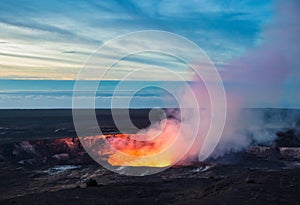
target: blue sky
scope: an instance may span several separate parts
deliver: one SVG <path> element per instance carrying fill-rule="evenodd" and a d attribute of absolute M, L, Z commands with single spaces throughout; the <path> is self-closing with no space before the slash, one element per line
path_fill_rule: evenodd
<path fill-rule="evenodd" d="M 98 47 L 104 42 L 120 35 L 135 31 L 147 29 L 162 30 L 176 33 L 193 41 L 206 51 L 216 65 L 221 66 L 229 60 L 244 53 L 246 49 L 257 45 L 262 41 L 261 28 L 271 19 L 273 6 L 272 1 L 262 1 L 258 0 L 246 1 L 233 0 L 229 1 L 204 0 L 200 1 L 92 1 L 76 1 L 66 0 L 62 1 L 48 0 L 43 1 L 21 0 L 12 1 L 4 0 L 0 2 L 0 40 L 1 44 L 0 51 L 0 78 L 5 79 L 74 79 L 86 58 Z"/>
<path fill-rule="evenodd" d="M 71 107 L 71 94 L 60 94 L 66 90 L 70 91 L 73 84 L 67 80 L 74 80 L 88 56 L 104 43 L 120 35 L 141 30 L 161 30 L 175 33 L 183 36 L 194 42 L 204 50 L 212 60 L 219 71 L 231 69 L 229 65 L 246 55 L 265 45 L 276 30 L 285 31 L 287 27 L 299 27 L 299 21 L 291 25 L 285 21 L 277 21 L 280 16 L 280 2 L 286 1 L 260 0 L 230 0 L 226 1 L 218 0 L 194 0 L 176 1 L 172 0 L 152 1 L 106 1 L 88 0 L 84 1 L 62 0 L 46 0 L 42 1 L 24 0 L 1 0 L 0 5 L 0 94 L 0 108 L 28 108 Z M 299 107 L 300 100 L 297 96 L 299 71 L 299 66 L 291 60 L 288 65 L 294 69 L 287 74 L 288 78 L 281 81 L 282 93 L 278 104 L 272 104 L 273 99 L 258 101 L 247 106 L 253 107 L 266 107 L 270 106 L 287 107 Z M 177 72 L 189 80 L 186 67 L 172 59 L 154 55 L 148 55 L 149 60 L 143 56 L 134 56 L 124 60 L 124 65 L 127 69 L 117 69 L 105 80 L 118 80 L 120 73 L 125 72 L 138 66 L 158 65 L 162 66 L 169 65 Z M 146 74 L 146 81 L 157 80 L 168 81 L 167 76 L 154 71 Z M 103 56 L 103 60 L 112 57 L 110 52 Z M 55 98 L 48 93 L 55 92 Z M 34 81 L 36 80 L 53 80 L 49 81 Z M 300 10 L 298 3 L 295 8 Z M 233 83 L 233 87 L 240 87 Z M 273 27 L 274 21 L 278 23 Z M 293 51 L 298 51 L 298 47 Z"/>

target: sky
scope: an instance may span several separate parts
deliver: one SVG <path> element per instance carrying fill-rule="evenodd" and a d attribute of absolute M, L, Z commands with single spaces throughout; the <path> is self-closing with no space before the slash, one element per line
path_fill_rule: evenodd
<path fill-rule="evenodd" d="M 0 6 L 0 108 L 30 108 L 71 107 L 70 99 L 72 88 L 69 81 L 75 80 L 77 75 L 87 58 L 100 46 L 112 39 L 130 32 L 145 30 L 161 30 L 176 33 L 194 42 L 205 51 L 220 72 L 229 71 L 231 63 L 237 61 L 250 51 L 260 47 L 269 39 L 266 30 L 278 15 L 278 1 L 268 0 L 232 0 L 228 1 L 214 0 L 194 0 L 176 1 L 172 0 L 152 1 L 130 1 L 64 0 L 46 0 L 42 1 L 24 0 L 1 0 Z M 187 68 L 176 60 L 150 54 L 124 59 L 121 70 L 117 68 L 104 80 L 119 80 L 120 73 L 130 71 L 136 67 L 154 65 L 165 66 L 166 64 L 188 80 L 190 76 Z M 280 100 L 278 105 L 269 104 L 268 100 L 253 103 L 248 106 L 257 107 L 276 106 L 283 107 L 297 107 L 300 100 L 292 97 L 292 100 Z M 282 83 L 283 96 L 288 97 L 296 95 L 298 77 L 293 76 Z M 144 80 L 171 81 L 168 76 L 153 71 L 144 76 Z M 283 22 L 277 29 L 285 30 L 289 26 L 295 26 Z M 49 93 L 57 92 L 68 90 L 69 94 L 55 93 L 56 100 Z M 112 52 L 103 56 L 103 61 L 112 57 Z M 38 86 L 44 81 L 43 87 Z M 26 85 L 32 85 L 29 90 Z"/>

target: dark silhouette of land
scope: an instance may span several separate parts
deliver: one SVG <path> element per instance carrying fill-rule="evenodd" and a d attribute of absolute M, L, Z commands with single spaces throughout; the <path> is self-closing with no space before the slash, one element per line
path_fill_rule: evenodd
<path fill-rule="evenodd" d="M 255 144 L 247 149 L 236 153 L 230 153 L 216 159 L 211 159 L 203 163 L 192 163 L 186 166 L 175 166 L 163 172 L 153 175 L 141 177 L 124 176 L 108 171 L 93 161 L 82 147 L 74 129 L 71 110 L 0 110 L 0 204 L 138 204 L 290 204 L 300 204 L 300 143 L 299 121 L 295 121 L 291 127 L 289 123 L 284 123 L 285 127 L 276 133 L 276 139 L 270 144 L 265 145 Z M 97 110 L 98 122 L 104 133 L 119 133 L 113 121 L 109 110 Z M 147 127 L 150 123 L 148 116 L 149 110 L 130 110 L 133 123 L 140 128 Z M 289 118 L 291 111 L 279 110 L 279 114 Z M 265 118 L 272 118 L 272 111 L 268 110 Z M 157 121 L 161 119 L 162 115 L 158 112 L 156 116 Z M 123 111 L 119 110 L 121 116 Z"/>

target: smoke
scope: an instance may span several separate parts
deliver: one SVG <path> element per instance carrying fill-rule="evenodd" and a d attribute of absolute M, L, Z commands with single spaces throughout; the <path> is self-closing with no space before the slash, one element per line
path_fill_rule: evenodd
<path fill-rule="evenodd" d="M 220 156 L 228 152 L 239 151 L 248 147 L 253 144 L 269 144 L 276 139 L 276 133 L 283 128 L 293 128 L 300 113 L 293 114 L 293 111 L 284 111 L 289 114 L 278 113 L 281 111 L 271 110 L 241 110 L 241 108 L 248 107 L 279 107 L 291 104 L 290 101 L 295 101 L 298 91 L 296 87 L 286 87 L 289 81 L 300 77 L 299 72 L 300 64 L 298 59 L 300 51 L 300 2 L 296 0 L 286 1 L 282 0 L 277 2 L 275 10 L 275 15 L 270 23 L 264 27 L 262 34 L 262 43 L 255 48 L 249 50 L 242 56 L 231 61 L 226 67 L 222 75 L 224 81 L 227 86 L 227 95 L 229 99 L 228 106 L 228 117 L 227 124 L 220 143 L 214 154 L 215 157 Z M 294 93 L 289 98 L 285 95 L 286 89 L 289 89 L 289 93 Z"/>
<path fill-rule="evenodd" d="M 293 118 L 273 110 L 240 110 L 246 107 L 280 107 L 285 97 L 285 84 L 295 76 L 300 76 L 299 69 L 300 64 L 298 58 L 300 51 L 300 2 L 296 0 L 288 1 L 277 1 L 275 15 L 270 23 L 263 28 L 262 37 L 262 43 L 254 48 L 250 49 L 243 55 L 235 59 L 228 63 L 221 75 L 225 85 L 227 96 L 227 119 L 221 139 L 211 156 L 218 157 L 230 152 L 236 152 L 245 149 L 253 144 L 271 144 L 276 138 L 276 132 L 285 127 L 291 127 L 292 123 L 287 120 Z M 163 166 L 172 164 L 182 157 L 180 164 L 186 164 L 197 159 L 201 159 L 200 155 L 208 155 L 207 151 L 204 147 L 212 120 L 215 118 L 211 105 L 210 97 L 204 83 L 196 77 L 191 87 L 193 95 L 187 89 L 183 88 L 184 92 L 179 94 L 182 101 L 181 103 L 187 107 L 194 107 L 194 96 L 199 104 L 199 110 L 180 109 L 180 113 L 178 110 L 167 110 L 166 118 L 159 123 L 153 124 L 147 129 L 141 131 L 137 135 L 144 134 L 151 137 L 152 143 L 149 149 L 159 151 L 166 140 L 173 137 L 179 139 L 175 143 L 171 143 L 170 148 L 166 144 L 164 152 L 157 157 L 151 158 L 147 164 L 143 158 L 138 161 L 128 160 L 134 164 L 142 165 Z M 114 154 L 114 160 L 119 166 L 125 160 Z M 133 142 L 130 151 L 137 152 L 136 147 L 137 142 Z M 196 120 L 200 115 L 200 123 Z M 155 141 L 156 135 L 161 137 Z M 197 133 L 196 139 L 192 136 Z M 157 159 L 162 162 L 157 164 Z M 295 96 L 298 90 L 294 90 Z M 189 152 L 185 152 L 188 147 Z M 213 145 L 207 144 L 212 147 Z"/>
<path fill-rule="evenodd" d="M 227 119 L 221 140 L 211 156 L 218 157 L 230 152 L 236 152 L 245 149 L 254 144 L 271 144 L 277 137 L 276 133 L 281 130 L 294 127 L 300 115 L 290 110 L 286 111 L 261 109 L 242 109 L 248 107 L 279 107 L 287 103 L 286 100 L 292 101 L 296 99 L 286 99 L 285 92 L 285 84 L 297 76 L 300 77 L 300 62 L 298 58 L 300 51 L 300 2 L 296 0 L 288 1 L 280 0 L 276 4 L 273 18 L 271 22 L 264 26 L 262 33 L 262 44 L 248 50 L 241 56 L 228 63 L 221 75 L 225 85 L 227 96 Z M 201 149 L 208 130 L 211 117 L 209 96 L 205 88 L 197 78 L 197 82 L 193 86 L 193 90 L 197 97 L 198 102 L 202 103 L 199 110 L 202 122 L 199 126 L 199 135 L 190 151 L 183 159 L 180 163 L 186 163 L 197 158 Z M 298 89 L 291 88 L 293 93 L 297 95 Z M 189 98 L 185 98 L 187 104 Z M 192 122 L 187 119 L 187 123 Z"/>
<path fill-rule="evenodd" d="M 263 105 L 267 107 L 278 106 L 281 100 L 284 91 L 283 86 L 286 80 L 297 73 L 299 78 L 299 68 L 300 64 L 298 60 L 300 49 L 300 2 L 295 0 L 289 1 L 284 1 L 282 0 L 277 2 L 273 20 L 263 28 L 262 37 L 261 36 L 263 42 L 255 48 L 249 50 L 242 56 L 232 61 L 226 66 L 226 70 L 223 74 L 224 81 L 228 83 L 231 90 L 243 100 L 242 105 L 251 106 L 256 106 Z"/>

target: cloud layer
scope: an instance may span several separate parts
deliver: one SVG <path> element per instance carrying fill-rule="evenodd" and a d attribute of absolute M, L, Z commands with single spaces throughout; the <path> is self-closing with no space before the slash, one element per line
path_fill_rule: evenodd
<path fill-rule="evenodd" d="M 196 43 L 205 50 L 215 63 L 221 67 L 227 60 L 240 55 L 249 47 L 256 45 L 260 40 L 261 27 L 272 17 L 272 4 L 268 1 L 261 1 L 241 2 L 236 0 L 228 2 L 212 1 L 171 1 L 167 0 L 147 2 L 125 1 L 117 1 L 101 2 L 93 0 L 83 1 L 35 1 L 27 0 L 11 1 L 5 0 L 0 2 L 0 27 L 1 31 L 0 38 L 0 78 L 13 79 L 74 79 L 82 64 L 88 56 L 93 51 L 104 42 L 122 34 L 145 29 L 155 29 L 173 32 L 188 38 Z"/>

